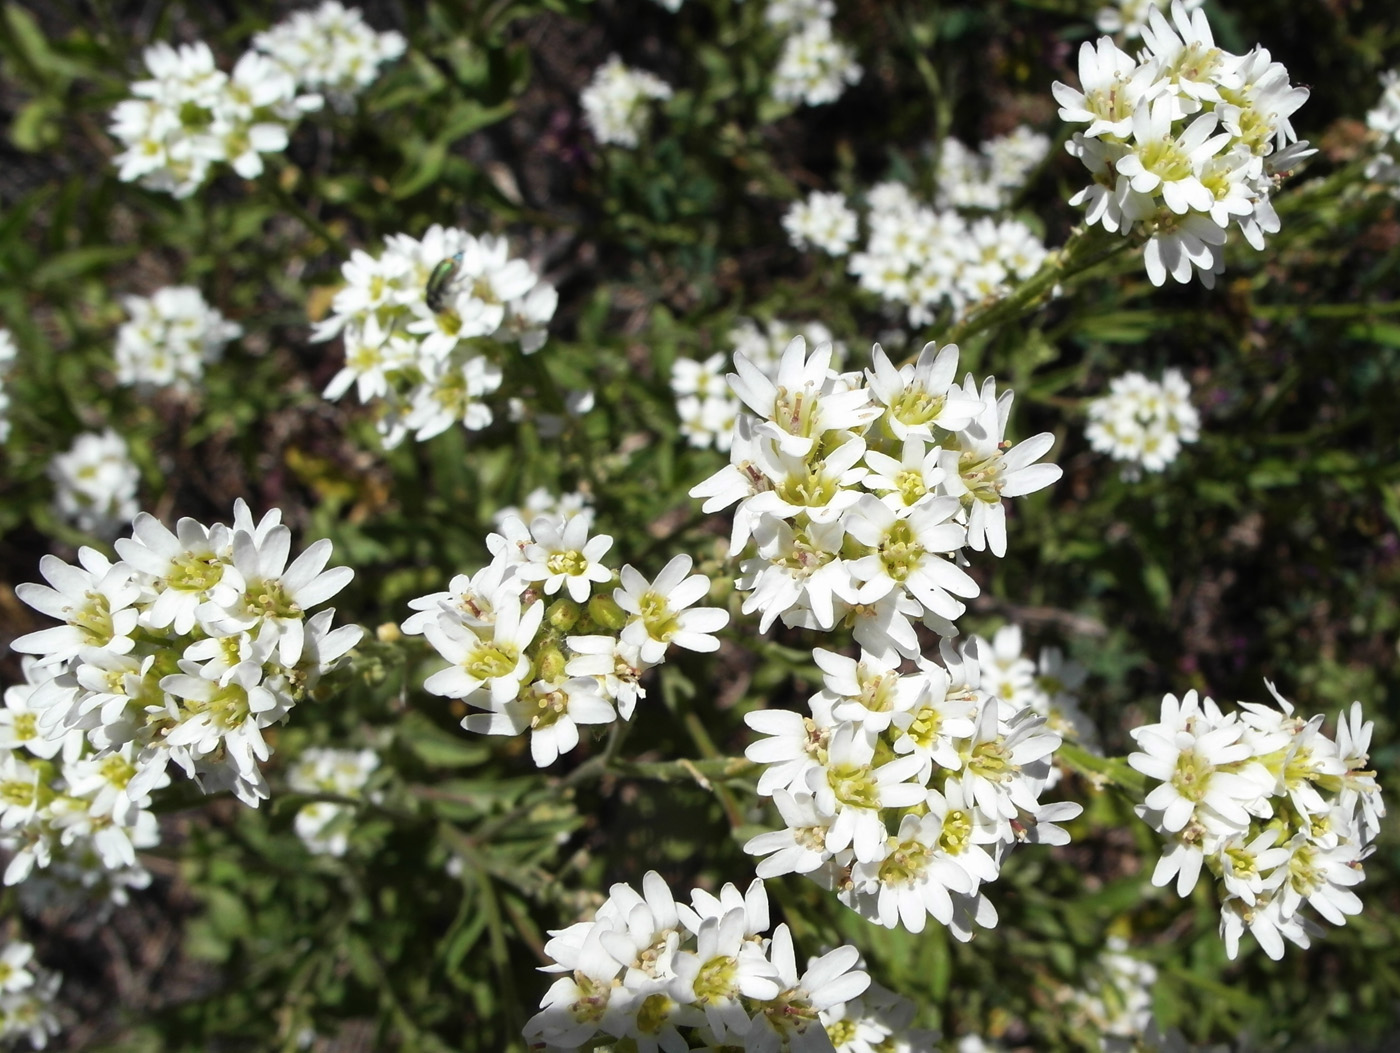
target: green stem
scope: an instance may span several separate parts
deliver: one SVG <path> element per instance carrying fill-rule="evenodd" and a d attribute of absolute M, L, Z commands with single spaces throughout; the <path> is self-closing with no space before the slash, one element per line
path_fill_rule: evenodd
<path fill-rule="evenodd" d="M 1126 758 L 1104 757 L 1090 752 L 1079 745 L 1065 741 L 1055 750 L 1054 758 L 1065 766 L 1084 777 L 1095 787 L 1101 791 L 1105 785 L 1113 785 L 1135 801 L 1140 802 L 1146 795 L 1148 789 L 1146 777 L 1128 765 Z"/>
<path fill-rule="evenodd" d="M 944 334 L 941 343 L 948 344 L 960 343 L 976 333 L 1018 319 L 1046 302 L 1057 285 L 1117 255 L 1137 243 L 1135 239 L 1112 234 L 1097 227 L 1077 229 L 1061 249 L 1051 254 L 1039 271 L 1014 289 L 1009 295 L 988 305 L 954 325 Z"/>

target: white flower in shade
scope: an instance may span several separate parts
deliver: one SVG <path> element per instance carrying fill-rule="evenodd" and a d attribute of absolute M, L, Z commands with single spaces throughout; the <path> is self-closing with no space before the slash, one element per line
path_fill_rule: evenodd
<path fill-rule="evenodd" d="M 830 255 L 839 257 L 847 254 L 859 235 L 857 214 L 848 207 L 845 195 L 837 192 L 813 191 L 807 198 L 792 205 L 784 216 L 782 222 L 792 244 L 798 249 L 817 248 Z"/>
<path fill-rule="evenodd" d="M 621 633 L 621 641 L 638 648 L 641 660 L 652 665 L 661 661 L 667 648 L 672 644 L 693 651 L 710 652 L 718 649 L 719 641 L 712 635 L 728 623 L 728 614 L 720 608 L 692 606 L 709 593 L 711 582 L 702 574 L 690 574 L 693 561 L 689 555 L 679 554 L 671 559 L 653 581 L 649 581 L 631 566 L 623 566 L 620 585 L 612 595 L 618 606 L 632 617 Z"/>
<path fill-rule="evenodd" d="M 54 509 L 61 518 L 90 533 L 111 537 L 129 523 L 139 510 L 136 498 L 141 477 L 124 439 L 109 428 L 103 432 L 79 435 L 68 452 L 53 456 L 47 473 L 54 485 Z"/>
<path fill-rule="evenodd" d="M 287 770 L 287 784 L 290 790 L 310 794 L 323 794 L 349 798 L 360 798 L 368 780 L 380 763 L 378 755 L 371 749 L 354 750 L 313 747 L 305 750 Z M 353 806 L 332 801 L 314 801 L 300 807 L 294 820 L 294 830 L 310 852 L 340 857 L 348 851 L 350 830 L 355 810 Z"/>
<path fill-rule="evenodd" d="M 833 37 L 831 23 L 824 19 L 812 19 L 787 38 L 773 75 L 772 94 L 777 101 L 795 104 L 818 105 L 833 102 L 843 94 L 847 86 L 859 83 L 863 73 L 850 48 Z"/>
<path fill-rule="evenodd" d="M 377 80 L 381 66 L 403 54 L 408 44 L 402 35 L 393 31 L 377 32 L 364 22 L 362 12 L 357 8 L 347 8 L 337 0 L 323 0 L 316 8 L 293 12 L 285 20 L 254 36 L 254 46 L 274 61 L 300 84 L 313 91 L 327 93 L 338 110 L 348 110 L 355 97 Z"/>
<path fill-rule="evenodd" d="M 580 94 L 580 103 L 586 122 L 599 142 L 633 148 L 637 146 L 649 123 L 648 102 L 669 99 L 672 94 L 671 88 L 653 74 L 626 66 L 617 55 L 612 55 L 604 65 L 595 70 L 589 83 Z"/>
<path fill-rule="evenodd" d="M 119 329 L 115 348 L 116 378 L 122 384 L 178 385 L 198 381 L 206 365 L 218 361 L 226 344 L 242 334 L 241 327 L 224 319 L 218 310 L 208 305 L 198 289 L 188 286 L 159 288 L 150 298 L 129 295 L 123 302 L 130 319 Z"/>
<path fill-rule="evenodd" d="M 812 794 L 801 792 L 794 794 L 785 789 L 777 789 L 772 792 L 773 801 L 785 823 L 785 829 L 765 832 L 748 839 L 743 850 L 753 855 L 768 856 L 757 864 L 755 871 L 759 878 L 774 877 L 789 873 L 812 874 L 837 855 L 826 849 L 827 832 L 833 817 L 817 809 Z M 841 854 L 848 863 L 850 854 L 848 850 Z"/>

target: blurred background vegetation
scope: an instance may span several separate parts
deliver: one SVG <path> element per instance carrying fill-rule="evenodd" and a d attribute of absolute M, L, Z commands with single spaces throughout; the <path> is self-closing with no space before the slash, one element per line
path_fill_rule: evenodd
<path fill-rule="evenodd" d="M 80 432 L 114 426 L 129 442 L 142 474 L 142 507 L 164 518 L 226 519 L 234 498 L 281 510 L 303 539 L 329 536 L 357 579 L 336 606 L 370 628 L 403 620 L 406 602 L 483 563 L 492 513 L 538 487 L 588 490 L 619 557 L 651 574 L 678 550 L 724 581 L 724 517 L 704 517 L 685 491 L 725 460 L 682 441 L 667 380 L 673 359 L 729 349 L 727 332 L 743 317 L 822 321 L 860 357 L 876 337 L 903 327 L 829 260 L 790 249 L 779 217 L 810 188 L 854 191 L 891 175 L 931 190 L 928 145 L 952 134 L 972 144 L 1022 123 L 1063 139 L 1050 91 L 1093 30 L 1093 0 L 840 3 L 836 24 L 867 72 L 836 104 L 789 112 L 763 100 L 777 45 L 755 1 L 691 0 L 674 16 L 648 0 L 509 0 L 363 4 L 370 25 L 404 32 L 411 48 L 347 114 L 321 113 L 256 182 L 226 173 L 184 202 L 117 182 L 106 124 L 151 42 L 207 40 L 225 67 L 291 4 L 57 0 L 4 5 L 0 50 L 0 320 L 21 347 L 0 474 L 0 635 L 7 641 L 40 623 L 12 594 L 45 554 L 92 543 L 53 515 L 46 464 Z M 1262 42 L 1313 95 L 1293 122 L 1322 151 L 1277 199 L 1284 227 L 1262 254 L 1240 245 L 1218 287 L 1152 288 L 1134 258 L 1101 266 L 1036 315 L 980 333 L 963 346 L 963 367 L 1015 389 L 1014 438 L 1051 429 L 1064 480 L 1015 507 L 1008 558 L 973 568 L 984 588 L 963 629 L 986 634 L 1010 620 L 1089 667 L 1085 704 L 1114 754 L 1168 691 L 1262 701 L 1266 676 L 1310 714 L 1360 700 L 1377 724 L 1373 759 L 1384 786 L 1396 779 L 1400 686 L 1400 220 L 1395 199 L 1360 180 L 1365 113 L 1400 54 L 1400 24 L 1386 2 L 1207 0 L 1219 42 L 1239 52 Z M 308 856 L 290 829 L 294 806 L 168 800 L 154 886 L 114 913 L 59 908 L 22 916 L 9 889 L 5 911 L 64 979 L 68 1027 L 57 1048 L 123 1050 L 512 1049 L 547 983 L 535 971 L 546 930 L 574 922 L 613 883 L 659 868 L 677 889 L 751 879 L 741 842 L 765 821 L 749 782 L 715 787 L 620 775 L 568 781 L 600 743 L 587 743 L 541 782 L 521 741 L 469 738 L 450 704 L 416 690 L 422 674 L 401 649 L 368 647 L 357 686 L 299 709 L 278 739 L 274 766 L 309 744 L 372 744 L 387 759 L 381 806 L 366 810 L 344 861 Z M 1122 800 L 1068 780 L 1066 794 L 1093 799 L 1068 848 L 1017 853 L 990 891 L 1003 920 L 970 944 L 873 928 L 800 878 L 768 882 L 801 946 L 854 941 L 878 981 L 918 1001 L 923 1024 L 1039 1049 L 1097 1048 L 1065 1022 L 1059 993 L 1086 984 L 1107 935 L 1121 935 L 1158 967 L 1157 1015 L 1190 1038 L 1302 1050 L 1381 1040 L 1400 1024 L 1400 837 L 1384 831 L 1361 891 L 1367 912 L 1278 964 L 1253 951 L 1227 963 L 1205 884 L 1187 904 L 1147 884 L 1158 843 Z M 504 234 L 560 289 L 560 307 L 537 363 L 559 387 L 595 389 L 597 409 L 550 439 L 528 420 L 383 451 L 362 408 L 319 395 L 341 364 L 338 343 L 310 344 L 309 323 L 325 315 L 349 251 L 439 223 Z M 623 751 L 637 761 L 742 754 L 747 709 L 792 704 L 812 691 L 811 635 L 783 629 L 761 640 L 740 620 L 717 659 L 668 663 Z M 143 395 L 113 383 L 112 345 L 124 295 L 187 282 L 246 330 L 194 393 Z M 1083 440 L 1084 405 L 1122 371 L 1184 370 L 1203 418 L 1202 439 L 1163 474 L 1128 483 Z M 577 94 L 612 52 L 676 86 L 642 150 L 600 148 L 581 125 Z M 1016 210 L 1057 246 L 1075 225 L 1079 164 L 1056 148 Z M 940 333 L 906 333 L 911 350 Z"/>

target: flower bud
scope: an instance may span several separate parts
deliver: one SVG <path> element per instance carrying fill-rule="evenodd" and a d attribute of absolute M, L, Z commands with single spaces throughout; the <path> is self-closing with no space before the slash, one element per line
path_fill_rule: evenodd
<path fill-rule="evenodd" d="M 629 622 L 629 615 L 609 596 L 594 595 L 589 601 L 588 612 L 593 621 L 603 628 L 612 632 L 618 632 Z"/>

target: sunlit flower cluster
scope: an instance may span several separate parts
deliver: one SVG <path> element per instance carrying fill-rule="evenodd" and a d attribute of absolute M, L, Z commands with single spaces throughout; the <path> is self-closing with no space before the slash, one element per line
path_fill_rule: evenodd
<path fill-rule="evenodd" d="M 34 959 L 34 947 L 26 942 L 15 940 L 0 946 L 0 1042 L 8 1046 L 21 1037 L 26 1038 L 32 1048 L 41 1049 L 46 1047 L 50 1038 L 58 1034 L 60 1025 L 54 1011 L 57 991 L 61 983 L 61 975 L 39 965 Z"/>
<path fill-rule="evenodd" d="M 818 17 L 787 24 L 791 31 L 786 38 L 774 72 L 771 90 L 774 98 L 780 102 L 815 106 L 833 102 L 843 94 L 848 86 L 859 83 L 863 73 L 849 45 L 834 38 L 830 20 Z"/>
<path fill-rule="evenodd" d="M 887 183 L 874 186 L 867 196 L 869 211 L 867 218 L 868 235 L 864 248 L 850 257 L 848 268 L 861 287 L 890 303 L 905 308 L 911 328 L 929 325 L 941 309 L 947 309 L 957 318 L 970 307 L 1005 295 L 1016 282 L 1032 276 L 1040 267 L 1048 253 L 1038 236 L 1019 220 L 985 217 L 969 221 L 953 209 L 938 210 L 917 201 L 903 184 Z"/>
<path fill-rule="evenodd" d="M 18 349 L 9 330 L 0 327 L 0 444 L 8 438 L 10 431 L 9 411 L 10 399 L 6 386 L 6 380 L 18 358 Z"/>
<path fill-rule="evenodd" d="M 24 635 L 13 643 L 14 650 L 40 657 L 37 667 L 49 679 L 26 700 L 40 738 L 63 744 L 75 733 L 95 751 L 91 758 L 111 785 L 112 808 L 131 808 L 165 780 L 172 762 L 207 792 L 228 790 L 253 807 L 269 794 L 258 764 L 271 754 L 263 730 L 283 720 L 362 634 L 357 626 L 332 627 L 334 609 L 308 613 L 341 590 L 354 575 L 348 567 L 325 569 L 331 554 L 331 541 L 319 540 L 288 565 L 292 536 L 275 509 L 256 522 L 241 499 L 235 505 L 233 526 L 205 526 L 190 518 L 181 519 L 173 533 L 149 514 L 136 517 L 131 537 L 117 540 L 118 563 L 84 546 L 75 567 L 50 554 L 39 565 L 49 585 L 25 584 L 15 590 L 21 600 L 63 624 Z M 27 851 L 48 852 L 47 843 L 27 847 Z"/>
<path fill-rule="evenodd" d="M 294 76 L 260 52 L 250 50 L 241 57 L 230 75 L 217 68 L 212 51 L 203 41 L 174 48 L 162 42 L 146 49 L 144 59 L 150 78 L 131 85 L 132 98 L 123 101 L 113 110 L 111 131 L 124 147 L 115 159 L 121 181 L 140 181 L 144 186 L 182 198 L 193 194 L 210 176 L 216 165 L 227 164 L 244 179 L 257 178 L 264 170 L 264 155 L 284 151 L 292 128 L 304 114 L 322 106 L 320 95 L 301 93 Z"/>
<path fill-rule="evenodd" d="M 476 709 L 462 720 L 463 727 L 475 733 L 514 736 L 529 731 L 532 758 L 542 768 L 578 746 L 581 725 L 606 725 L 632 718 L 637 702 L 647 694 L 641 682 L 644 672 L 663 662 L 670 646 L 709 653 L 720 646 L 714 634 L 729 621 L 721 608 L 693 606 L 711 590 L 708 577 L 691 572 L 691 556 L 677 554 L 652 581 L 627 564 L 617 573 L 603 562 L 614 540 L 607 534 L 589 536 L 590 518 L 577 515 L 561 525 L 553 518 L 509 519 L 486 540 L 493 561 L 475 574 L 455 576 L 446 590 L 409 601 L 416 613 L 403 624 L 404 633 L 422 634 L 448 665 L 425 680 L 428 693 L 463 700 Z"/>
<path fill-rule="evenodd" d="M 287 770 L 287 786 L 293 791 L 347 798 L 359 798 L 370 777 L 379 765 L 379 756 L 371 749 L 354 750 L 313 747 L 304 751 Z M 293 822 L 295 831 L 310 853 L 341 857 L 347 852 L 349 835 L 355 815 L 355 806 L 339 801 L 314 801 L 300 807 Z"/>
<path fill-rule="evenodd" d="M 74 693 L 74 680 L 60 663 L 42 664 L 27 655 L 24 661 L 25 683 L 7 687 L 0 717 L 0 846 L 9 858 L 4 874 L 4 884 L 34 883 L 34 900 L 42 901 L 55 893 L 76 893 L 121 904 L 127 901 L 129 890 L 147 887 L 151 874 L 139 863 L 136 852 L 158 845 L 160 836 L 155 815 L 151 811 L 150 791 L 169 784 L 169 776 L 162 769 L 134 787 L 130 782 L 136 773 L 133 743 L 116 750 L 94 748 L 83 727 L 53 727 L 49 707 L 66 705 Z"/>
<path fill-rule="evenodd" d="M 702 361 L 680 357 L 672 364 L 671 387 L 676 397 L 682 433 L 692 447 L 728 450 L 733 436 L 734 424 L 743 406 L 724 381 L 731 356 L 718 352 Z M 781 320 L 770 320 L 762 330 L 754 320 L 746 319 L 729 334 L 734 353 L 744 354 L 752 364 L 771 377 L 776 377 L 781 354 L 795 336 L 801 335 L 812 344 L 832 343 L 834 366 L 839 367 L 845 356 L 845 344 L 832 341 L 832 333 L 821 323 L 812 322 L 797 326 Z"/>
<path fill-rule="evenodd" d="M 129 319 L 118 331 L 115 349 L 116 379 L 120 384 L 177 385 L 184 387 L 199 380 L 205 366 L 218 361 L 227 343 L 241 335 L 241 327 L 225 319 L 221 313 L 206 302 L 198 289 L 190 286 L 172 286 L 159 289 L 151 297 L 127 296 L 123 300 Z"/>
<path fill-rule="evenodd" d="M 562 974 L 551 986 L 524 1031 L 526 1041 L 553 1049 L 580 1049 L 600 1034 L 631 1042 L 644 1053 L 720 1047 L 763 1053 L 791 1050 L 833 1053 L 835 1040 L 869 1018 L 896 1024 L 901 1007 L 873 991 L 854 946 L 841 946 L 807 962 L 800 974 L 789 927 L 782 923 L 772 930 L 767 897 L 761 880 L 755 880 L 744 893 L 727 883 L 717 895 L 695 888 L 689 905 L 676 901 L 664 879 L 653 870 L 644 876 L 640 893 L 627 884 L 615 884 L 593 919 L 553 931 L 544 951 L 553 962 L 542 971 Z M 887 1026 L 875 1041 L 895 1033 Z"/>
<path fill-rule="evenodd" d="M 937 201 L 940 207 L 972 208 L 994 210 L 1007 207 L 1032 173 L 1046 157 L 1050 147 L 1050 138 L 1023 125 L 1008 134 L 985 141 L 975 153 L 958 140 L 950 137 L 942 142 L 939 153 L 937 175 Z"/>
<path fill-rule="evenodd" d="M 1381 76 L 1382 95 L 1377 105 L 1367 113 L 1366 124 L 1376 138 L 1376 154 L 1368 161 L 1365 171 L 1367 178 L 1388 185 L 1392 194 L 1400 198 L 1400 70 L 1389 70 Z"/>
<path fill-rule="evenodd" d="M 1130 372 L 1110 381 L 1110 393 L 1089 403 L 1086 436 L 1092 448 L 1125 463 L 1124 478 L 1136 479 L 1141 469 L 1156 472 L 1162 471 L 1177 458 L 1183 443 L 1195 442 L 1199 437 L 1200 417 L 1190 400 L 1191 387 L 1179 370 L 1168 369 L 1159 383 L 1139 373 Z"/>
<path fill-rule="evenodd" d="M 1099 9 L 1095 17 L 1096 26 L 1101 33 L 1120 34 L 1126 40 L 1135 40 L 1141 37 L 1148 23 L 1149 15 L 1153 10 L 1160 12 L 1168 10 L 1169 0 L 1112 0 Z M 1202 6 L 1205 0 L 1182 0 L 1183 7 L 1189 13 Z"/>
<path fill-rule="evenodd" d="M 818 648 L 813 657 L 824 673 L 823 688 L 808 700 L 810 717 L 782 709 L 748 713 L 746 723 L 764 736 L 746 749 L 748 759 L 767 765 L 758 782 L 759 795 L 772 796 L 787 828 L 751 838 L 745 850 L 766 857 L 756 868 L 760 878 L 798 872 L 837 892 L 842 902 L 876 924 L 921 932 L 930 916 L 966 942 L 978 928 L 995 926 L 998 913 L 980 889 L 997 878 L 1003 858 L 1019 842 L 1066 844 L 1069 836 L 1054 824 L 1080 814 L 1079 804 L 1039 802 L 1051 773 L 1051 756 L 1062 740 L 1034 710 L 995 696 L 981 678 L 977 643 L 960 649 L 944 640 L 940 663 L 918 658 L 913 672 L 901 673 L 900 658 L 862 651 L 858 660 Z"/>
<path fill-rule="evenodd" d="M 788 346 L 773 377 L 737 353 L 729 384 L 748 409 L 736 422 L 729 465 L 690 490 L 710 513 L 736 504 L 730 550 L 737 558 L 752 540 L 757 552 L 741 562 L 738 587 L 747 592 L 743 613 L 760 613 L 760 631 L 766 632 L 774 620 L 827 632 L 849 626 L 864 649 L 889 661 L 922 653 L 913 623 L 920 621 L 941 635 L 955 634 L 951 623 L 965 611 L 962 600 L 979 595 L 978 585 L 960 564 L 964 549 L 1004 556 L 1007 540 L 1005 499 L 1028 494 L 1052 484 L 1062 473 L 1056 465 L 1036 463 L 1054 443 L 1046 432 L 1013 446 L 1004 439 L 1013 396 L 1009 390 L 998 394 L 992 377 L 979 387 L 970 375 L 957 384 L 958 348 L 926 345 L 915 361 L 897 368 L 876 344 L 869 371 L 843 374 L 830 368 L 831 346 L 820 345 L 809 354 L 800 336 Z"/>
<path fill-rule="evenodd" d="M 1089 169 L 1093 182 L 1071 198 L 1070 204 L 1085 206 L 1088 223 L 1122 235 L 1146 238 L 1145 265 L 1152 284 L 1161 286 L 1168 276 L 1184 284 L 1197 272 L 1208 288 L 1223 269 L 1228 230 L 1235 225 L 1254 249 L 1263 249 L 1265 235 L 1279 230 L 1279 220 L 1270 199 L 1278 180 L 1311 150 L 1297 138 L 1289 119 L 1308 97 L 1308 89 L 1290 85 L 1287 70 L 1260 46 L 1241 57 L 1216 46 L 1203 10 L 1190 13 L 1176 0 L 1170 21 L 1154 7 L 1143 30 L 1144 50 L 1135 60 L 1106 37 L 1080 46 L 1078 89 L 1058 82 L 1053 87 L 1061 118 L 1072 125 L 1086 125 L 1065 145 Z"/>
<path fill-rule="evenodd" d="M 1242 702 L 1238 711 L 1225 714 L 1209 697 L 1166 695 L 1159 722 L 1132 731 L 1140 751 L 1129 755 L 1128 763 L 1155 783 L 1136 811 L 1166 839 L 1167 847 L 1151 878 L 1158 887 L 1174 883 L 1179 896 L 1190 895 L 1204 866 L 1214 879 L 1221 906 L 1220 932 L 1230 959 L 1237 955 L 1241 936 L 1249 930 L 1271 959 L 1282 958 L 1286 940 L 1306 949 L 1320 928 L 1302 912 L 1305 905 L 1338 926 L 1363 909 L 1353 887 L 1364 879 L 1363 865 L 1385 810 L 1375 773 L 1366 768 L 1373 724 L 1363 721 L 1360 702 L 1339 715 L 1334 739 L 1322 731 L 1322 714 L 1306 720 L 1266 681 L 1278 707 Z"/>
<path fill-rule="evenodd" d="M 85 433 L 78 436 L 68 451 L 53 456 L 48 467 L 48 475 L 54 487 L 53 507 L 58 516 L 83 531 L 106 538 L 112 537 L 131 521 L 138 511 L 137 494 L 141 476 L 130 455 L 126 441 L 109 427 L 101 433 Z"/>
<path fill-rule="evenodd" d="M 553 286 L 543 281 L 527 261 L 511 257 L 506 239 L 433 225 L 420 240 L 405 234 L 390 236 L 378 257 L 357 249 L 341 270 L 346 283 L 334 297 L 331 316 L 315 325 L 313 339 L 320 341 L 343 335 L 346 363 L 324 390 L 327 398 L 338 399 L 353 385 L 361 401 L 377 403 L 377 426 L 386 447 L 397 446 L 409 433 L 422 442 L 459 422 L 471 431 L 490 426 L 495 416 L 486 398 L 500 388 L 503 376 L 500 360 L 512 342 L 528 355 L 542 347 L 559 299 Z"/>
<path fill-rule="evenodd" d="M 406 39 L 395 31 L 378 32 L 365 23 L 360 9 L 344 7 L 338 0 L 323 0 L 316 9 L 294 12 L 283 21 L 254 37 L 254 46 L 294 79 L 301 88 L 325 94 L 337 110 L 346 111 L 352 106 L 355 98 L 377 79 L 382 65 L 399 57 L 406 49 Z"/>
<path fill-rule="evenodd" d="M 650 122 L 649 103 L 670 98 L 673 91 L 667 84 L 651 73 L 626 66 L 617 55 L 613 55 L 598 69 L 580 94 L 580 102 L 586 122 L 599 142 L 634 148 L 638 145 Z"/>

